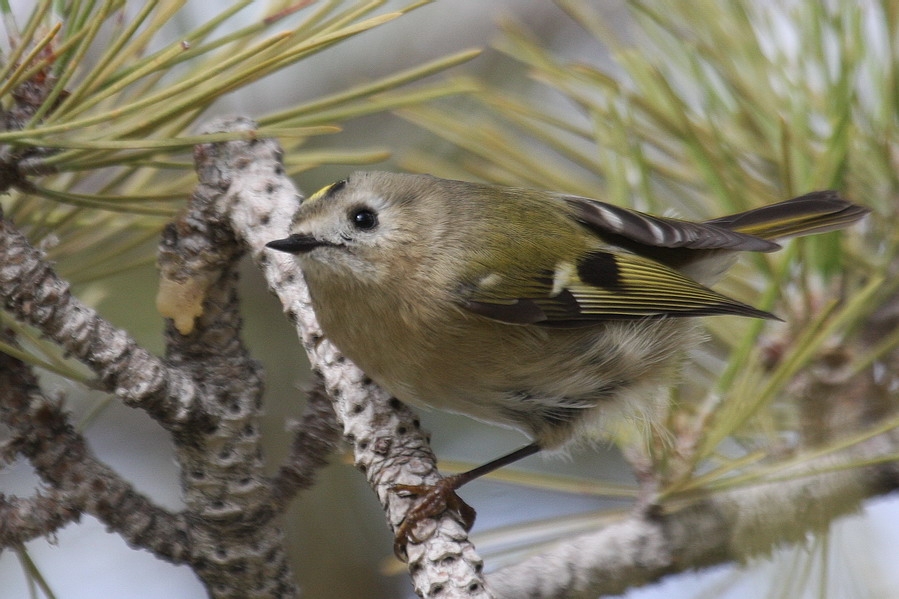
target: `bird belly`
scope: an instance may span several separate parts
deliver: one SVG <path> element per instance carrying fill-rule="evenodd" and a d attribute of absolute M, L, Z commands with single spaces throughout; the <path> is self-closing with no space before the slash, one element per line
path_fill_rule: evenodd
<path fill-rule="evenodd" d="M 682 319 L 662 319 L 649 321 L 610 321 L 581 329 L 545 329 L 546 341 L 539 340 L 531 346 L 523 345 L 513 350 L 505 368 L 498 364 L 495 369 L 501 375 L 492 383 L 503 395 L 492 402 L 493 419 L 522 429 L 546 448 L 560 447 L 573 439 L 596 439 L 620 424 L 621 417 L 646 422 L 658 415 L 657 405 L 661 397 L 659 386 L 670 379 L 695 326 Z"/>
<path fill-rule="evenodd" d="M 639 321 L 610 321 L 578 329 L 553 329 L 491 322 L 489 327 L 441 327 L 442 334 L 431 334 L 426 343 L 415 342 L 415 335 L 397 335 L 383 341 L 378 352 L 359 355 L 349 343 L 345 351 L 372 378 L 403 401 L 467 415 L 482 420 L 520 429 L 546 448 L 560 447 L 573 438 L 601 437 L 605 419 L 622 414 L 642 420 L 648 419 L 659 385 L 672 374 L 672 367 L 692 337 L 693 326 L 686 319 L 660 319 Z"/>

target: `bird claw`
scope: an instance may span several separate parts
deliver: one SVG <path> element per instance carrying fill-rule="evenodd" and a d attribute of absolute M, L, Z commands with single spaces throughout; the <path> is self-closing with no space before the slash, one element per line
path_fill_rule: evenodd
<path fill-rule="evenodd" d="M 396 484 L 391 488 L 395 492 L 402 493 L 420 498 L 418 502 L 407 512 L 403 520 L 396 529 L 394 543 L 394 553 L 401 561 L 406 561 L 406 546 L 410 543 L 417 544 L 424 541 L 413 533 L 417 525 L 424 520 L 435 518 L 447 512 L 454 513 L 467 532 L 471 529 L 476 517 L 476 511 L 458 496 L 456 490 L 465 482 L 458 477 L 449 476 L 432 485 L 414 485 Z"/>

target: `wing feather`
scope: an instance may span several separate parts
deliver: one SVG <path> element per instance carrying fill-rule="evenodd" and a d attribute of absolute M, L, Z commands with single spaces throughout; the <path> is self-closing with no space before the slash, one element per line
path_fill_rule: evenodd
<path fill-rule="evenodd" d="M 644 246 L 658 248 L 716 249 L 770 252 L 781 248 L 777 243 L 749 234 L 729 229 L 714 222 L 700 223 L 670 218 L 659 217 L 626 209 L 595 200 L 576 196 L 561 196 L 574 209 L 577 219 L 601 238 L 617 244 L 622 240 Z"/>
<path fill-rule="evenodd" d="M 614 253 L 597 250 L 586 254 L 573 269 L 559 268 L 553 273 L 544 273 L 526 282 L 506 280 L 482 289 L 474 288 L 464 303 L 467 310 L 495 320 L 516 324 L 535 324 L 543 326 L 572 327 L 587 326 L 603 320 L 731 314 L 762 318 L 776 318 L 772 315 L 727 297 L 686 277 L 675 270 L 652 260 L 628 253 Z"/>
<path fill-rule="evenodd" d="M 566 327 L 585 326 L 605 320 L 728 314 L 775 319 L 773 315 L 727 297 L 689 278 L 679 270 L 707 258 L 736 251 L 770 252 L 781 247 L 770 238 L 808 234 L 840 228 L 862 217 L 868 211 L 843 200 L 834 192 L 818 192 L 762 208 L 701 223 L 658 217 L 578 196 L 552 194 L 552 200 L 568 205 L 569 224 L 585 228 L 594 235 L 580 248 L 566 248 L 566 253 L 555 249 L 551 238 L 521 240 L 516 237 L 509 239 L 526 256 L 505 272 L 480 273 L 479 283 L 463 286 L 462 305 L 469 311 L 502 322 Z M 578 256 L 575 263 L 565 262 L 572 253 Z M 534 270 L 523 269 L 524 263 Z"/>

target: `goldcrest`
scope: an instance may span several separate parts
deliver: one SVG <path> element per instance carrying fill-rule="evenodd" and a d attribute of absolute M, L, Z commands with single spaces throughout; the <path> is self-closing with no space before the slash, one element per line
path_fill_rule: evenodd
<path fill-rule="evenodd" d="M 436 407 L 523 430 L 542 449 L 558 448 L 572 439 L 597 436 L 608 413 L 630 413 L 642 419 L 682 353 L 700 339 L 687 317 L 727 314 L 770 319 L 771 315 L 707 288 L 726 271 L 739 251 L 769 252 L 781 248 L 773 239 L 840 229 L 861 218 L 868 210 L 843 200 L 833 191 L 818 192 L 746 212 L 700 223 L 649 215 L 591 199 L 558 193 L 384 172 L 358 172 L 317 192 L 301 204 L 290 236 L 267 245 L 296 255 L 307 281 L 313 306 L 325 334 L 371 378 L 402 401 Z"/>

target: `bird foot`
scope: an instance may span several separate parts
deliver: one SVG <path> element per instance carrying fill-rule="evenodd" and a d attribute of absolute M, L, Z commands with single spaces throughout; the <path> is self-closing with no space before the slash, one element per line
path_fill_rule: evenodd
<path fill-rule="evenodd" d="M 408 543 L 418 544 L 424 540 L 415 535 L 414 531 L 418 524 L 424 520 L 435 518 L 447 512 L 452 512 L 467 531 L 471 530 L 476 517 L 476 511 L 463 500 L 455 491 L 469 480 L 460 476 L 449 476 L 432 485 L 412 485 L 396 484 L 391 488 L 395 492 L 418 497 L 419 501 L 409 510 L 395 532 L 394 551 L 399 559 L 406 561 L 406 547 Z"/>

